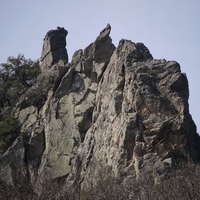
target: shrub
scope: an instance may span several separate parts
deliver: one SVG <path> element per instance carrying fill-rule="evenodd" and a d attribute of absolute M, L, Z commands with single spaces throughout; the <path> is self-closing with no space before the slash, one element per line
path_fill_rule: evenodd
<path fill-rule="evenodd" d="M 16 57 L 8 57 L 7 62 L 8 63 L 1 63 L 0 66 L 0 101 L 1 107 L 14 105 L 16 101 L 26 89 L 31 87 L 36 81 L 36 79 L 40 72 L 39 63 L 39 61 L 32 61 L 31 59 L 27 59 L 21 54 L 20 54 Z"/>
<path fill-rule="evenodd" d="M 3 199 L 14 199 L 19 200 L 21 199 L 38 200 L 46 199 L 51 200 L 60 200 L 64 199 L 71 200 L 105 200 L 109 199 L 114 200 L 133 200 L 137 199 L 148 200 L 161 200 L 165 199 L 176 200 L 196 200 L 200 199 L 200 167 L 197 165 L 190 165 L 186 166 L 183 166 L 175 171 L 171 174 L 170 178 L 164 180 L 159 184 L 155 184 L 151 179 L 147 178 L 137 180 L 133 177 L 123 177 L 119 178 L 113 177 L 107 174 L 98 174 L 87 182 L 87 187 L 86 187 L 80 191 L 80 182 L 77 182 L 78 185 L 74 184 L 69 186 L 65 178 L 48 181 L 41 183 L 39 181 L 37 185 L 32 185 L 26 175 L 26 169 L 16 169 L 14 175 L 15 179 L 14 182 L 14 186 L 9 186 L 4 183 L 0 181 L 0 197 Z"/>

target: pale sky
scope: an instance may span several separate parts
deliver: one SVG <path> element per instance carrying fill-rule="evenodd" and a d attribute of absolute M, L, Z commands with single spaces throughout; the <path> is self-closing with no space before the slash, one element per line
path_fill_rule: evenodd
<path fill-rule="evenodd" d="M 55 29 L 59 26 L 64 27 L 69 33 L 67 37 L 67 48 L 70 60 L 75 50 L 82 49 L 95 40 L 99 33 L 109 22 L 112 25 L 111 36 L 116 47 L 122 38 L 131 40 L 134 42 L 142 42 L 148 47 L 154 58 L 159 59 L 174 60 L 180 63 L 182 72 L 186 72 L 189 82 L 190 96 L 189 100 L 190 108 L 190 112 L 197 126 L 198 131 L 200 134 L 200 106 L 199 102 L 200 96 L 200 78 L 199 74 L 200 62 L 200 0 L 105 0 L 27 0 L 0 0 L 0 63 L 6 62 L 8 56 L 15 56 L 20 53 L 24 54 L 26 58 L 38 59 L 41 54 L 43 39 L 48 30 Z"/>

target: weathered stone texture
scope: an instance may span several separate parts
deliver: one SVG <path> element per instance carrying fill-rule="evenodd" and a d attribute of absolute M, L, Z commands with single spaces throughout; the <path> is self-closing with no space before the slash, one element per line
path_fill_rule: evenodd
<path fill-rule="evenodd" d="M 13 179 L 14 179 L 16 174 L 16 170 L 18 170 L 25 167 L 25 151 L 24 142 L 22 137 L 18 137 L 13 143 L 2 156 L 0 159 L 0 179 L 5 182 L 9 185 L 13 185 Z"/>
<path fill-rule="evenodd" d="M 134 43 L 129 40 L 121 40 L 116 49 L 109 35 L 112 27 L 108 24 L 105 29 L 101 32 L 94 42 L 84 49 L 80 49 L 74 53 L 71 63 L 67 63 L 67 54 L 65 48 L 67 31 L 60 29 L 48 32 L 44 40 L 41 69 L 40 82 L 41 89 L 45 91 L 42 87 L 42 79 L 49 88 L 45 93 L 45 101 L 38 109 L 35 105 L 25 106 L 18 110 L 19 121 L 23 123 L 22 130 L 30 135 L 27 151 L 28 168 L 32 178 L 40 181 L 64 177 L 70 182 L 77 181 L 84 186 L 94 175 L 100 168 L 106 169 L 107 173 L 125 177 L 132 176 L 139 178 L 145 174 L 152 174 L 157 182 L 173 166 L 181 162 L 200 162 L 200 140 L 196 131 L 196 127 L 189 113 L 188 99 L 189 95 L 187 76 L 181 72 L 179 64 L 174 61 L 158 60 L 154 59 L 145 45 L 141 43 Z M 37 167 L 31 162 L 36 159 Z"/>
<path fill-rule="evenodd" d="M 96 105 L 93 112 L 93 125 L 88 131 L 83 146 L 82 159 L 85 166 L 83 164 L 83 176 L 88 176 L 88 170 L 92 172 L 99 166 L 94 163 L 103 163 L 103 166 L 107 166 L 117 175 L 126 174 L 133 167 L 137 177 L 139 178 L 141 174 L 151 173 L 158 168 L 153 165 L 159 161 L 164 167 L 166 162 L 171 166 L 174 163 L 187 160 L 199 161 L 199 138 L 196 133 L 195 126 L 189 113 L 188 106 L 188 85 L 186 75 L 181 73 L 179 64 L 173 61 L 158 60 L 154 60 L 146 47 L 142 44 L 136 44 L 130 41 L 122 40 L 112 55 L 109 63 L 98 86 L 96 97 Z M 191 138 L 197 138 L 196 144 L 191 144 Z M 195 150 L 196 154 L 192 154 L 191 145 Z M 145 49 L 145 53 L 141 53 L 141 46 Z M 94 145 L 91 153 L 91 144 Z"/>
<path fill-rule="evenodd" d="M 55 30 L 50 30 L 46 35 L 44 39 L 43 47 L 41 57 L 41 71 L 44 71 L 50 69 L 52 65 L 56 63 L 60 60 L 63 60 L 66 64 L 68 61 L 68 56 L 66 48 L 66 37 L 68 33 L 64 28 L 61 28 L 59 27 Z"/>

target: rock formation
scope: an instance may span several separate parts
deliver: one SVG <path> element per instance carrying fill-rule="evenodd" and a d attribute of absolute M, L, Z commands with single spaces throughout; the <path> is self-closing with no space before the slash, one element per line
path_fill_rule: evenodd
<path fill-rule="evenodd" d="M 44 39 L 43 47 L 42 51 L 41 60 L 41 71 L 48 70 L 51 66 L 52 65 L 56 63 L 60 60 L 62 60 L 67 63 L 68 61 L 68 56 L 66 48 L 66 37 L 68 33 L 64 28 L 57 27 L 57 29 L 55 30 L 50 30 L 46 35 Z"/>
<path fill-rule="evenodd" d="M 109 37 L 111 29 L 109 23 L 95 41 L 83 50 L 79 50 L 74 53 L 71 63 L 68 63 L 67 52 L 65 48 L 67 31 L 62 28 L 48 32 L 44 40 L 41 62 L 41 74 L 39 78 L 40 82 L 35 87 L 43 91 L 43 99 L 39 107 L 35 104 L 30 105 L 23 103 L 23 107 L 17 106 L 16 112 L 21 123 L 23 132 L 30 136 L 29 142 L 25 146 L 25 154 L 21 146 L 20 159 L 25 162 L 33 182 L 62 178 L 70 182 L 78 181 L 84 186 L 88 179 L 95 178 L 95 172 L 103 170 L 110 174 L 123 177 L 134 176 L 138 179 L 145 174 L 152 174 L 156 182 L 171 168 L 182 162 L 189 162 L 198 163 L 200 159 L 200 139 L 196 131 L 196 127 L 189 112 L 188 100 L 189 94 L 187 76 L 181 72 L 179 64 L 174 61 L 158 60 L 153 58 L 148 49 L 143 43 L 135 43 L 129 40 L 122 39 L 116 48 Z M 12 151 L 13 146 L 1 157 L 1 162 L 7 158 L 8 152 L 12 154 L 12 158 L 19 151 Z M 15 163 L 15 159 L 11 159 L 9 163 Z M 27 99 L 21 99 L 22 103 Z"/>

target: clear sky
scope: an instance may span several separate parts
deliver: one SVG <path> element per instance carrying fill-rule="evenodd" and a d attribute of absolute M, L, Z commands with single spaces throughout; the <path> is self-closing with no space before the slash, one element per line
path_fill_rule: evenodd
<path fill-rule="evenodd" d="M 189 81 L 190 97 L 189 101 L 190 107 L 190 112 L 200 133 L 200 102 L 200 74 L 199 76 L 200 63 L 200 0 L 105 0 L 26 0 L 0 0 L 0 63 L 6 62 L 8 56 L 15 56 L 19 53 L 23 53 L 26 58 L 36 59 L 40 57 L 44 37 L 47 31 L 54 29 L 58 26 L 65 27 L 69 33 L 67 37 L 67 48 L 70 59 L 75 50 L 85 47 L 95 40 L 99 33 L 109 22 L 112 26 L 111 35 L 114 44 L 117 46 L 120 39 L 129 39 L 135 42 L 142 42 L 148 47 L 154 58 L 170 60 L 174 60 L 180 63 L 182 71 L 186 73 Z"/>

